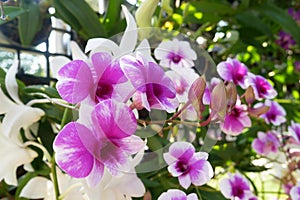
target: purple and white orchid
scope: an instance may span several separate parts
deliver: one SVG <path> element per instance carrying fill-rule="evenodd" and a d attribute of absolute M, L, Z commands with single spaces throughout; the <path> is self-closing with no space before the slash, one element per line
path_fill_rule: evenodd
<path fill-rule="evenodd" d="M 274 131 L 268 131 L 267 133 L 259 132 L 258 131 L 258 136 L 252 143 L 252 148 L 258 153 L 266 156 L 270 154 L 271 153 L 275 153 L 277 152 L 279 147 L 280 147 L 280 142 L 278 138 L 277 137 L 278 133 Z"/>
<path fill-rule="evenodd" d="M 137 126 L 136 119 L 130 108 L 124 104 L 109 100 L 105 100 L 96 105 L 92 113 L 92 118 L 93 126 L 88 128 L 84 125 L 77 122 L 72 122 L 68 124 L 63 128 L 55 139 L 53 147 L 56 153 L 56 161 L 59 166 L 72 177 L 79 178 L 83 178 L 88 177 L 88 184 L 95 187 L 100 181 L 104 171 L 104 167 L 106 167 L 112 175 L 118 175 L 120 171 L 127 170 L 129 161 L 131 155 L 136 153 L 144 147 L 144 143 L 139 137 L 132 135 L 135 133 Z"/>
<path fill-rule="evenodd" d="M 228 199 L 237 200 L 247 200 L 256 199 L 255 195 L 251 192 L 250 188 L 250 184 L 248 180 L 245 177 L 238 173 L 233 174 L 229 173 L 228 176 L 228 178 L 225 178 L 220 181 L 220 190 L 223 195 Z"/>
<path fill-rule="evenodd" d="M 225 116 L 225 117 L 224 121 L 221 121 L 220 126 L 221 130 L 225 133 L 230 135 L 235 136 L 239 135 L 246 127 L 250 127 L 251 125 L 251 121 L 249 115 L 248 117 L 247 106 L 245 105 L 241 105 L 239 100 L 238 102 L 237 100 L 237 104 L 234 106 L 232 108 Z"/>
<path fill-rule="evenodd" d="M 259 75 L 255 75 L 249 72 L 248 75 L 248 77 L 246 81 L 247 86 L 252 86 L 255 96 L 256 99 L 259 100 L 266 98 L 267 99 L 272 99 L 277 96 L 277 92 L 276 91 L 273 87 L 268 81 L 268 80 L 263 77 Z"/>
<path fill-rule="evenodd" d="M 291 188 L 290 193 L 291 200 L 299 200 L 300 198 L 300 180 L 296 185 Z"/>
<path fill-rule="evenodd" d="M 192 184 L 196 186 L 200 186 L 205 184 L 212 178 L 213 174 L 213 170 L 211 164 L 207 160 L 209 155 L 205 152 L 195 152 L 195 149 L 193 145 L 187 142 L 175 142 L 169 147 L 169 152 L 164 154 L 164 159 L 168 165 L 168 170 L 174 177 L 178 177 L 181 186 L 186 189 Z"/>
<path fill-rule="evenodd" d="M 186 195 L 183 191 L 176 189 L 169 189 L 168 191 L 161 194 L 158 198 L 158 200 L 198 200 L 197 194 L 193 193 Z"/>
<path fill-rule="evenodd" d="M 242 63 L 236 59 L 227 58 L 227 60 L 219 63 L 217 66 L 217 71 L 223 80 L 229 81 L 233 81 L 234 84 L 237 85 L 241 86 L 244 89 L 246 89 L 246 80 L 248 72 L 248 68 Z"/>
<path fill-rule="evenodd" d="M 193 60 L 197 60 L 197 55 L 195 51 L 191 48 L 190 44 L 186 41 L 179 41 L 178 39 L 174 39 L 171 41 L 164 41 L 160 43 L 158 47 L 154 50 L 154 54 L 156 59 L 160 60 L 160 64 L 161 66 L 175 69 L 178 68 L 189 68 L 194 66 L 194 64 Z"/>
<path fill-rule="evenodd" d="M 254 107 L 254 108 L 258 108 L 262 106 L 266 106 L 269 107 L 269 110 L 265 113 L 260 116 L 261 118 L 265 119 L 266 123 L 268 124 L 272 124 L 277 126 L 285 122 L 286 122 L 286 117 L 285 119 L 286 113 L 286 112 L 282 106 L 278 103 L 275 101 L 266 100 L 264 103 L 257 103 Z"/>
<path fill-rule="evenodd" d="M 156 109 L 165 110 L 168 112 L 174 112 L 178 106 L 178 102 L 176 98 L 176 91 L 173 83 L 170 78 L 166 76 L 164 72 L 160 66 L 153 62 L 149 62 L 144 59 L 141 54 L 138 53 L 136 57 L 128 55 L 124 56 L 120 58 L 120 65 L 126 76 L 131 83 L 135 89 L 134 99 L 134 103 L 140 107 L 145 107 L 149 112 L 152 108 Z"/>
<path fill-rule="evenodd" d="M 292 136 L 294 140 L 294 141 L 298 142 L 300 145 L 300 124 L 293 121 L 292 121 L 290 126 L 288 128 L 289 134 L 290 132 Z"/>

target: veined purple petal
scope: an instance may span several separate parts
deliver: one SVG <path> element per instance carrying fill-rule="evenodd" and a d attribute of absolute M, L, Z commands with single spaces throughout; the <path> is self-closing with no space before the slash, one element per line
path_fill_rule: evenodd
<path fill-rule="evenodd" d="M 117 102 L 112 100 L 105 100 L 96 105 L 96 106 L 92 114 L 92 119 L 95 124 L 99 124 L 100 127 L 105 135 L 108 139 L 119 139 L 127 137 L 133 135 L 136 130 L 137 126 L 136 119 L 133 113 L 129 107 L 126 104 Z"/>
<path fill-rule="evenodd" d="M 87 132 L 85 133 L 91 132 L 86 127 L 82 125 L 75 122 L 71 122 L 64 127 L 60 132 L 55 139 L 53 146 L 55 152 L 56 152 L 55 156 L 58 166 L 71 176 L 77 178 L 81 178 L 85 177 L 89 175 L 93 167 L 94 163 L 94 159 L 93 157 L 83 144 L 79 136 L 79 132 Z"/>
<path fill-rule="evenodd" d="M 195 149 L 193 145 L 187 142 L 176 142 L 171 145 L 169 149 L 169 154 L 174 157 L 180 159 L 181 161 L 185 161 L 188 162 L 192 157 L 195 152 Z"/>
<path fill-rule="evenodd" d="M 218 64 L 217 66 L 217 70 L 219 74 L 224 80 L 228 81 L 232 81 L 235 83 L 233 84 L 240 85 L 244 90 L 246 87 L 245 80 L 246 80 L 248 69 L 245 65 L 236 59 L 227 58 L 227 60 Z"/>
<path fill-rule="evenodd" d="M 112 58 L 111 54 L 110 54 L 106 52 L 100 52 L 92 54 L 91 58 L 92 64 L 92 66 L 96 74 L 95 75 L 96 78 L 95 81 L 98 81 L 99 79 L 102 75 L 106 69 L 112 62 Z"/>
<path fill-rule="evenodd" d="M 58 72 L 58 81 L 56 86 L 59 93 L 62 98 L 70 103 L 77 103 L 81 101 L 89 95 L 93 86 L 93 77 L 89 67 L 84 61 L 80 60 L 74 60 L 62 67 Z"/>
<path fill-rule="evenodd" d="M 251 85 L 253 88 L 253 89 L 256 99 L 260 100 L 260 99 L 264 98 L 268 99 L 272 99 L 277 96 L 277 92 L 265 78 L 259 75 L 255 75 L 249 72 L 248 74 L 248 78 L 246 82 L 247 82 L 247 86 Z"/>
<path fill-rule="evenodd" d="M 261 115 L 261 117 L 265 119 L 266 123 L 269 124 L 271 123 L 278 126 L 279 125 L 285 122 L 286 122 L 286 117 L 285 119 L 286 113 L 286 112 L 282 106 L 278 103 L 274 101 L 266 100 L 264 104 L 264 105 L 269 107 L 269 109 L 267 113 Z"/>
<path fill-rule="evenodd" d="M 134 135 L 131 135 L 131 136 L 119 139 L 120 138 L 115 139 L 111 139 L 111 142 L 115 144 L 122 150 L 128 153 L 129 154 L 134 154 L 138 152 L 142 149 L 144 148 L 144 144 L 143 140 L 139 137 Z"/>
<path fill-rule="evenodd" d="M 229 174 L 229 178 L 225 178 L 220 181 L 220 188 L 221 192 L 226 198 L 231 199 L 236 199 L 234 198 L 243 199 L 248 199 L 244 197 L 247 197 L 248 195 L 252 195 L 251 191 L 250 190 L 250 185 L 247 179 L 241 175 L 237 173 L 235 174 Z"/>
<path fill-rule="evenodd" d="M 280 145 L 280 143 L 278 139 L 275 134 L 279 134 L 274 131 L 270 131 L 266 133 L 260 132 L 258 132 L 258 138 L 254 139 L 253 143 L 252 144 L 252 148 L 258 153 L 263 155 L 267 155 L 272 152 L 276 153 L 277 152 Z"/>

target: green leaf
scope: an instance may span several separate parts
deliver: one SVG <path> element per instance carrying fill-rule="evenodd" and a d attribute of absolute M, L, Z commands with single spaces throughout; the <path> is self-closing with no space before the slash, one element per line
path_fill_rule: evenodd
<path fill-rule="evenodd" d="M 39 6 L 35 4 L 31 4 L 31 5 L 27 5 L 23 6 L 26 8 L 28 6 L 28 7 L 26 12 L 19 16 L 18 25 L 19 36 L 21 41 L 22 45 L 29 46 L 33 40 L 36 34 L 40 29 L 42 24 L 41 14 L 39 8 Z"/>
<path fill-rule="evenodd" d="M 261 33 L 262 33 L 269 36 L 270 37 L 272 36 L 272 32 L 268 24 L 264 23 L 254 12 L 250 11 L 246 11 L 244 12 L 238 13 L 238 14 L 234 16 L 245 28 L 249 27 L 258 31 Z"/>
<path fill-rule="evenodd" d="M 296 41 L 299 46 L 300 42 L 300 28 L 294 19 L 284 10 L 271 3 L 266 3 L 262 5 L 260 5 L 260 7 L 258 9 L 261 13 L 267 17 L 272 20 L 279 25 L 287 32 L 291 34 Z"/>
<path fill-rule="evenodd" d="M 26 11 L 23 8 L 11 6 L 4 6 L 4 10 L 5 16 L 6 14 L 9 18 L 8 20 L 4 21 L 0 20 L 0 25 L 1 25 L 12 20 L 13 19 L 23 14 Z"/>
<path fill-rule="evenodd" d="M 106 32 L 103 26 L 100 22 L 100 20 L 97 15 L 89 5 L 86 1 L 82 0 L 56 0 L 61 3 L 69 13 L 73 15 L 78 22 L 82 28 L 78 31 L 83 35 L 84 39 L 89 39 L 95 37 L 104 37 L 106 36 Z"/>
<path fill-rule="evenodd" d="M 23 92 L 28 93 L 26 94 L 33 93 L 43 93 L 50 97 L 51 98 L 60 98 L 60 96 L 55 88 L 47 86 L 48 85 L 30 85 L 32 86 L 28 86 L 24 88 Z"/>
<path fill-rule="evenodd" d="M 228 14 L 230 14 L 230 15 L 236 11 L 230 6 L 230 4 L 219 3 L 207 1 L 194 1 L 189 4 L 197 8 L 197 12 L 198 11 L 205 13 L 210 13 L 216 15 L 220 15 L 220 16 Z"/>
<path fill-rule="evenodd" d="M 121 5 L 123 1 L 124 0 L 115 0 L 113 1 L 109 1 L 107 11 L 105 15 L 103 23 L 107 31 L 113 28 L 120 19 Z"/>

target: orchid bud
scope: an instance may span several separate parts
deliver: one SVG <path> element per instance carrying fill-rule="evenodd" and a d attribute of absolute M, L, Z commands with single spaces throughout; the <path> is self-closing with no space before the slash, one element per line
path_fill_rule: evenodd
<path fill-rule="evenodd" d="M 234 106 L 235 106 L 237 99 L 237 92 L 236 85 L 231 81 L 226 87 L 226 92 L 227 104 L 230 108 Z"/>
<path fill-rule="evenodd" d="M 247 103 L 251 105 L 255 100 L 255 96 L 254 91 L 252 87 L 253 86 L 249 86 L 246 90 L 244 96 L 245 94 L 245 99 Z"/>
<path fill-rule="evenodd" d="M 147 27 L 151 27 L 151 22 L 152 16 L 154 13 L 159 2 L 159 0 L 144 0 L 139 7 L 136 12 L 135 15 L 136 20 L 137 24 L 140 28 Z"/>
<path fill-rule="evenodd" d="M 203 76 L 201 76 L 196 79 L 191 86 L 188 93 L 188 98 L 190 101 L 193 107 L 194 107 L 198 114 L 200 114 L 200 112 L 204 110 L 204 105 L 202 101 L 202 100 L 206 86 L 206 84 L 205 80 Z"/>
<path fill-rule="evenodd" d="M 223 82 L 221 82 L 217 84 L 212 91 L 211 96 L 211 100 L 210 107 L 213 113 L 213 115 L 217 115 L 216 117 L 221 120 L 223 121 L 225 117 L 227 107 L 226 92 L 225 86 Z"/>
<path fill-rule="evenodd" d="M 258 117 L 263 114 L 267 113 L 270 107 L 268 106 L 260 106 L 262 107 L 254 108 L 249 108 L 248 111 L 249 115 L 253 117 Z"/>

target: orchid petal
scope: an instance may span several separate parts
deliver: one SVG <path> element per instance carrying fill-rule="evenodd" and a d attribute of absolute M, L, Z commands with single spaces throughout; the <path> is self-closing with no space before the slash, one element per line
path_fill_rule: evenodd
<path fill-rule="evenodd" d="M 182 175 L 178 177 L 180 185 L 184 188 L 186 189 L 190 186 L 192 182 L 191 181 L 190 175 L 189 174 L 185 174 L 183 175 Z"/>
<path fill-rule="evenodd" d="M 140 137 L 133 135 L 132 136 L 119 139 L 120 138 L 111 140 L 113 143 L 117 145 L 123 150 L 130 154 L 134 154 L 138 152 L 142 149 L 143 149 L 144 145 L 144 144 L 143 140 Z"/>
<path fill-rule="evenodd" d="M 134 18 L 127 9 L 124 5 L 120 5 L 122 6 L 122 10 L 125 16 L 127 24 L 127 26 L 124 33 L 120 43 L 120 48 L 122 53 L 126 53 L 127 54 L 131 52 L 132 52 L 136 45 L 137 37 L 138 37 L 137 26 L 135 22 Z"/>
<path fill-rule="evenodd" d="M 23 104 L 19 97 L 18 90 L 18 85 L 16 79 L 16 74 L 18 70 L 18 60 L 15 60 L 13 64 L 8 71 L 5 78 L 5 83 L 7 91 L 10 96 L 16 103 L 21 105 Z"/>
<path fill-rule="evenodd" d="M 105 72 L 108 67 L 112 64 L 112 57 L 109 53 L 103 52 L 97 52 L 99 53 L 94 53 L 91 57 L 92 62 L 93 70 L 95 70 L 97 78 L 96 80 L 98 81 L 100 77 L 102 77 L 104 72 Z"/>
<path fill-rule="evenodd" d="M 10 139 L 6 137 L 3 135 L 1 129 L 0 132 L 0 145 L 1 147 L 0 152 L 1 160 L 4 162 L 1 162 L 0 173 L 0 180 L 4 179 L 7 184 L 17 186 L 18 183 L 17 178 L 16 172 L 18 167 L 24 164 L 31 163 L 34 158 L 38 156 L 38 154 L 34 151 L 28 148 L 22 147 L 15 143 Z"/>
<path fill-rule="evenodd" d="M 44 111 L 38 108 L 34 108 L 27 106 L 23 105 L 19 105 L 17 106 L 13 106 L 5 116 L 4 116 L 2 125 L 4 130 L 7 137 L 16 138 L 18 137 L 19 130 L 22 128 L 26 128 L 30 126 L 32 124 L 36 122 L 45 114 Z"/>
<path fill-rule="evenodd" d="M 63 66 L 70 62 L 70 59 L 64 56 L 56 56 L 50 63 L 50 67 L 52 74 L 53 77 L 57 78 L 58 74 L 58 72 L 62 66 Z"/>
<path fill-rule="evenodd" d="M 146 61 L 150 62 L 154 62 L 155 64 L 155 61 L 151 55 L 151 48 L 149 43 L 147 39 L 143 39 L 145 40 L 142 40 L 138 47 L 136 48 L 135 52 L 141 52 L 139 53 L 143 54 L 144 57 Z"/>
<path fill-rule="evenodd" d="M 0 97 L 1 101 L 0 108 L 0 115 L 4 114 L 6 113 L 14 107 L 18 105 L 16 104 L 7 97 L 2 90 L 0 86 Z"/>
<path fill-rule="evenodd" d="M 88 177 L 87 178 L 87 182 L 89 186 L 90 187 L 94 187 L 100 183 L 98 182 L 100 182 L 104 172 L 104 165 L 102 163 L 95 159 L 94 161 L 94 165 L 92 170 Z"/>
<path fill-rule="evenodd" d="M 79 136 L 79 132 L 83 132 L 88 134 L 90 132 L 86 127 L 80 124 L 75 122 L 71 122 L 65 126 L 57 136 L 54 141 L 53 147 L 55 152 L 56 161 L 59 167 L 73 177 L 78 178 L 85 177 L 89 175 L 93 167 L 94 163 L 94 159 L 93 157 L 83 144 Z"/>
<path fill-rule="evenodd" d="M 42 177 L 35 177 L 31 179 L 30 180 L 25 186 L 22 190 L 20 194 L 20 197 L 23 197 L 33 199 L 44 199 L 47 195 L 48 190 L 48 186 L 52 184 L 52 183 L 49 179 Z"/>
<path fill-rule="evenodd" d="M 115 56 L 120 55 L 121 53 L 121 52 L 118 45 L 114 42 L 110 40 L 103 38 L 91 38 L 93 39 L 89 39 L 85 48 L 85 53 L 86 53 L 90 51 L 92 52 L 89 54 L 94 54 L 95 52 L 104 51 L 110 53 L 111 53 Z"/>
<path fill-rule="evenodd" d="M 81 101 L 88 96 L 93 86 L 93 79 L 92 74 L 87 64 L 83 61 L 79 60 L 75 60 L 62 67 L 59 71 L 58 74 L 59 75 L 57 84 L 56 86 L 58 91 L 62 98 L 70 103 L 77 103 Z"/>
<path fill-rule="evenodd" d="M 105 135 L 109 138 L 115 139 L 119 138 L 119 139 L 130 136 L 131 135 L 135 132 L 137 127 L 136 120 L 136 119 L 133 113 L 129 107 L 125 104 L 110 100 L 106 100 L 101 102 L 95 107 L 95 108 L 93 112 L 92 119 L 95 123 L 99 124 L 101 128 Z"/>
<path fill-rule="evenodd" d="M 72 41 L 70 42 L 70 46 L 72 54 L 72 60 L 87 60 L 88 58 L 81 49 L 76 42 Z"/>

